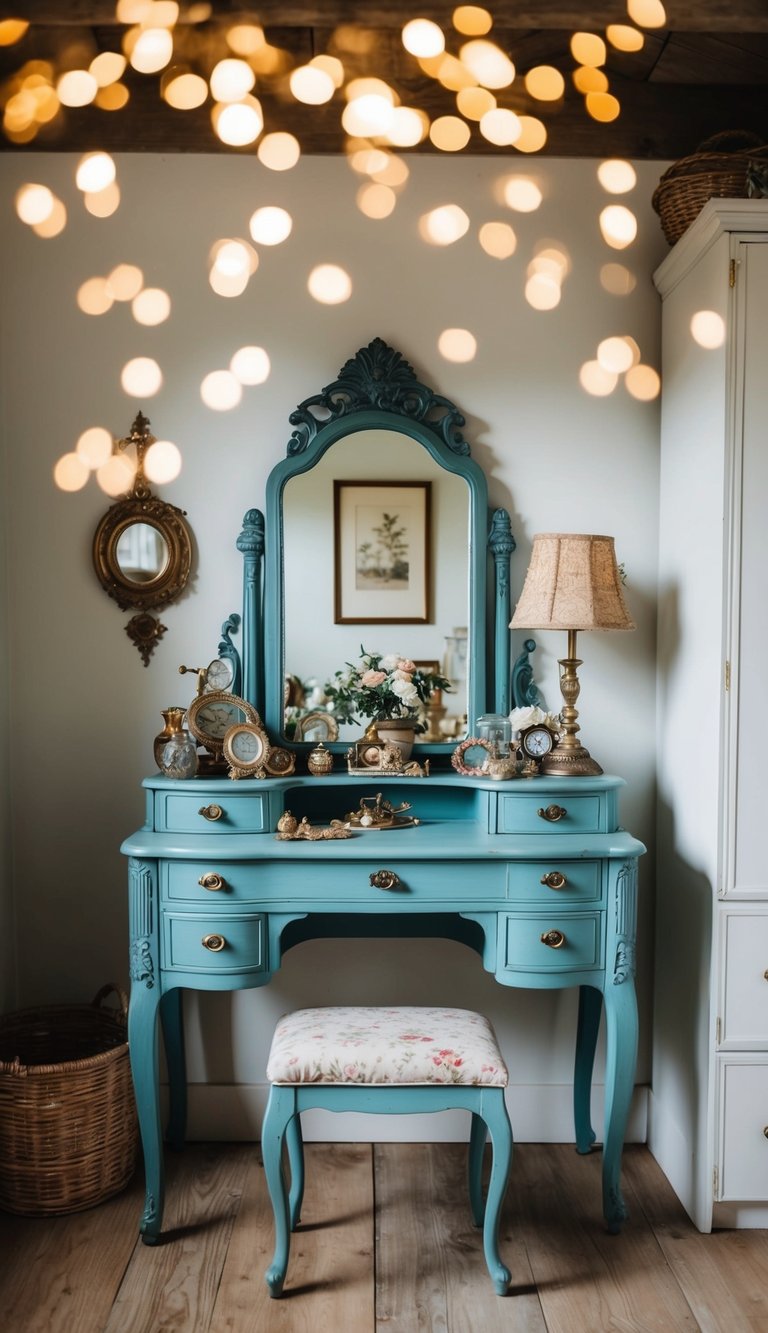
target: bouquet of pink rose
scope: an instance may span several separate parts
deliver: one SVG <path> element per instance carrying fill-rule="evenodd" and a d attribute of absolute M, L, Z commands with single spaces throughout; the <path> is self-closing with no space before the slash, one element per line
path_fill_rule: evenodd
<path fill-rule="evenodd" d="M 332 679 L 326 682 L 323 691 L 327 701 L 327 706 L 339 723 L 358 723 L 362 716 L 376 721 L 395 720 L 412 720 L 416 731 L 424 731 L 426 724 L 419 720 L 419 707 L 427 704 L 435 690 L 450 690 L 450 682 L 440 674 L 418 668 L 412 660 L 393 654 L 367 653 L 361 644 L 361 660 L 359 665 L 346 664 L 346 669 L 337 671 Z"/>

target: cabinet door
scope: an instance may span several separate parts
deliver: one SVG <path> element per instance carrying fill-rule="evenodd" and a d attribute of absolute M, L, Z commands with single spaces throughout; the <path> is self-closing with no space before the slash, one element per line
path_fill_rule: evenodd
<path fill-rule="evenodd" d="M 768 449 L 766 445 L 766 422 L 768 418 L 768 377 L 765 372 L 765 348 L 768 337 L 768 243 L 747 242 L 738 246 L 739 262 L 736 297 L 740 317 L 736 325 L 743 356 L 743 400 L 737 384 L 736 442 L 733 512 L 736 541 L 732 558 L 732 614 L 731 618 L 732 704 L 736 711 L 731 726 L 729 823 L 733 836 L 726 875 L 726 892 L 752 897 L 768 895 L 768 859 L 763 838 L 766 744 L 768 740 L 768 719 L 765 708 L 765 657 L 768 646 L 768 599 L 764 588 L 768 563 Z M 743 447 L 739 452 L 739 433 Z"/>
<path fill-rule="evenodd" d="M 768 1062 L 767 1058 L 730 1057 L 722 1059 L 719 1072 L 719 1109 L 720 1113 L 718 1199 L 748 1202 L 768 1200 Z"/>
<path fill-rule="evenodd" d="M 768 1049 L 768 911 L 724 911 L 720 923 L 720 1047 L 725 1050 Z"/>

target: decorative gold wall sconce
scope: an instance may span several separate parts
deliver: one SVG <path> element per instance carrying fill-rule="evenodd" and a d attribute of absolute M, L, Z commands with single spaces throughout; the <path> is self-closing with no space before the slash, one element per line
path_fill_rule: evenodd
<path fill-rule="evenodd" d="M 116 601 L 121 610 L 134 609 L 136 613 L 125 626 L 126 632 L 138 650 L 146 667 L 154 649 L 168 628 L 151 612 L 178 600 L 190 578 L 192 558 L 192 536 L 184 511 L 154 496 L 144 475 L 144 457 L 156 440 L 149 430 L 150 421 L 139 411 L 127 437 L 116 441 L 117 450 L 135 449 L 136 473 L 131 491 L 111 505 L 97 526 L 93 543 L 93 561 L 97 576 L 107 594 Z"/>

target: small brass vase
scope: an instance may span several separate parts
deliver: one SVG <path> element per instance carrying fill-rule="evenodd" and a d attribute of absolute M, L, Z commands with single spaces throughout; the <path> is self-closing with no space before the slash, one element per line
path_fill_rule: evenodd
<path fill-rule="evenodd" d="M 185 709 L 180 707 L 171 707 L 161 711 L 164 722 L 164 727 L 155 737 L 153 743 L 153 752 L 155 763 L 158 769 L 162 769 L 162 759 L 165 746 L 169 741 L 183 732 L 183 722 L 185 714 Z"/>
<path fill-rule="evenodd" d="M 307 763 L 309 773 L 315 776 L 323 776 L 331 773 L 333 766 L 333 756 L 331 752 L 327 750 L 321 741 L 310 752 L 308 756 Z"/>

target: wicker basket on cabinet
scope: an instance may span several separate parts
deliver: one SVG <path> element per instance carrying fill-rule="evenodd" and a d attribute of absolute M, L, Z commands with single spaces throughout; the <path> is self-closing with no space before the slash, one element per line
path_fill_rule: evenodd
<path fill-rule="evenodd" d="M 666 239 L 671 246 L 679 239 L 710 198 L 746 198 L 753 192 L 750 182 L 754 176 L 768 178 L 768 148 L 758 136 L 740 131 L 732 131 L 716 135 L 702 143 L 696 152 L 672 164 L 662 176 L 652 198 L 652 206 L 659 216 Z M 762 194 L 762 188 L 754 191 Z"/>
<path fill-rule="evenodd" d="M 127 996 L 114 985 L 104 985 L 91 1003 L 77 1006 L 48 1006 L 21 1010 L 0 1017 L 0 1207 L 13 1213 L 39 1216 L 74 1212 L 93 1206 L 124 1188 L 134 1172 L 137 1154 L 137 1125 L 126 1038 Z M 120 1009 L 105 1006 L 102 1001 L 114 991 L 119 999 Z"/>

